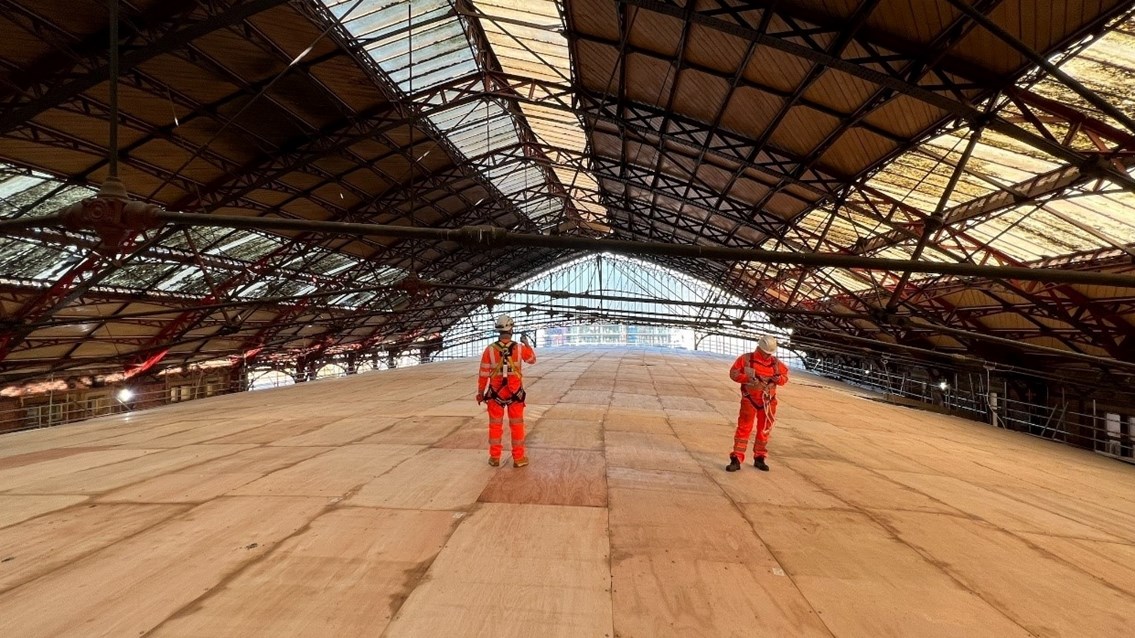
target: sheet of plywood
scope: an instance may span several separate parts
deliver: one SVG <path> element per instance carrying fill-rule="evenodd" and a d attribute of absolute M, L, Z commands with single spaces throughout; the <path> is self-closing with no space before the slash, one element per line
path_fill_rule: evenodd
<path fill-rule="evenodd" d="M 671 492 L 611 487 L 609 491 L 611 536 L 615 553 L 680 553 L 699 560 L 743 563 L 762 551 L 761 544 L 739 511 L 720 491 L 706 492 Z"/>
<path fill-rule="evenodd" d="M 184 506 L 145 504 L 132 505 L 114 504 L 96 504 L 91 506 L 75 507 L 48 514 L 26 522 L 0 530 L 0 592 L 6 591 L 65 565 L 93 552 L 139 532 L 188 509 Z"/>
<path fill-rule="evenodd" d="M 615 380 L 614 391 L 617 393 L 623 393 L 658 397 L 658 391 L 648 379 L 636 380 L 625 379 L 621 376 Z"/>
<path fill-rule="evenodd" d="M 215 458 L 235 453 L 251 446 L 245 445 L 189 445 L 173 449 L 154 450 L 144 456 L 109 465 L 105 465 L 25 485 L 21 490 L 28 493 L 90 494 L 103 492 L 162 474 L 205 462 Z"/>
<path fill-rule="evenodd" d="M 363 486 L 346 504 L 390 508 L 437 510 L 449 510 L 466 509 L 474 503 L 497 468 L 490 467 L 487 462 L 487 452 L 459 449 L 426 449 L 401 463 L 393 469 Z"/>
<path fill-rule="evenodd" d="M 178 447 L 205 442 L 214 443 L 216 439 L 220 439 L 235 433 L 255 429 L 263 425 L 263 417 L 228 418 L 222 415 L 218 415 L 206 422 L 199 424 L 192 428 L 147 441 L 144 446 L 155 447 Z"/>
<path fill-rule="evenodd" d="M 102 445 L 87 445 L 79 447 L 59 447 L 44 449 L 32 452 L 25 452 L 4 457 L 0 457 L 0 470 L 5 470 L 37 464 L 87 453 L 114 449 L 114 446 Z"/>
<path fill-rule="evenodd" d="M 159 418 L 140 418 L 134 415 L 122 415 L 18 432 L 4 433 L 5 444 L 0 450 L 0 458 L 26 452 L 74 446 L 89 446 L 102 445 L 101 441 L 114 436 L 170 423 L 178 419 L 166 416 Z"/>
<path fill-rule="evenodd" d="M 466 421 L 450 434 L 433 444 L 433 447 L 440 448 L 483 449 L 487 456 L 488 451 L 488 428 L 487 421 L 479 418 L 474 418 Z"/>
<path fill-rule="evenodd" d="M 922 551 L 949 573 L 1026 629 L 1038 635 L 1099 636 L 1130 635 L 1135 614 L 1135 599 L 1092 575 L 1029 545 L 1022 539 L 978 521 L 916 512 L 887 512 L 880 515 L 901 539 Z"/>
<path fill-rule="evenodd" d="M 1088 496 L 1071 497 L 1048 490 L 1034 487 L 1028 488 L 1013 488 L 993 486 L 994 490 L 1052 513 L 1057 513 L 1116 537 L 1128 545 L 1135 546 L 1135 507 L 1126 507 L 1110 498 L 1092 498 Z"/>
<path fill-rule="evenodd" d="M 150 502 L 203 502 L 224 494 L 260 478 L 269 473 L 296 464 L 319 454 L 329 451 L 333 448 L 299 447 L 258 447 L 200 464 L 187 469 L 163 474 L 119 489 L 100 497 L 100 501 Z"/>
<path fill-rule="evenodd" d="M 289 446 L 326 446 L 343 445 L 355 442 L 360 442 L 368 437 L 391 427 L 400 420 L 396 417 L 386 417 L 363 415 L 353 417 L 341 418 L 306 433 L 278 439 L 272 445 Z"/>
<path fill-rule="evenodd" d="M 655 469 L 671 471 L 681 471 L 700 472 L 701 468 L 678 439 L 674 435 L 648 434 L 636 432 L 607 431 L 604 440 L 607 461 L 609 465 L 642 469 Z"/>
<path fill-rule="evenodd" d="M 664 434 L 674 434 L 665 413 L 658 411 L 630 408 L 613 407 L 608 412 L 603 422 L 604 430 L 610 430 Z"/>
<path fill-rule="evenodd" d="M 1036 547 L 1079 568 L 1113 586 L 1135 597 L 1135 545 L 1067 538 L 1038 534 L 1023 533 L 1019 536 Z"/>
<path fill-rule="evenodd" d="M 861 513 L 843 510 L 817 510 L 765 505 L 748 505 L 743 509 L 757 532 L 829 628 L 838 635 L 981 636 L 1029 636 L 1022 628 L 894 536 L 886 528 Z"/>
<path fill-rule="evenodd" d="M 585 420 L 599 423 L 603 422 L 608 409 L 607 405 L 600 405 L 560 402 L 548 408 L 543 414 L 543 418 L 552 419 Z"/>
<path fill-rule="evenodd" d="M 431 445 L 439 441 L 470 421 L 468 417 L 440 416 L 436 417 L 420 417 L 400 419 L 394 422 L 391 426 L 367 438 L 362 442 L 369 443 Z"/>
<path fill-rule="evenodd" d="M 62 509 L 87 500 L 88 496 L 82 495 L 0 495 L 0 528 L 6 527 L 51 511 Z"/>
<path fill-rule="evenodd" d="M 857 507 L 876 509 L 916 510 L 960 514 L 959 510 L 916 490 L 895 481 L 879 473 L 847 463 L 836 461 L 824 461 L 809 459 L 793 458 L 782 462 L 818 485 L 831 495 Z"/>
<path fill-rule="evenodd" d="M 580 390 L 572 389 L 561 398 L 564 403 L 575 403 L 589 405 L 605 406 L 609 404 L 613 393 L 609 390 Z"/>
<path fill-rule="evenodd" d="M 551 419 L 540 419 L 538 427 L 526 438 L 526 443 L 529 447 L 538 448 L 571 448 L 593 450 L 602 450 L 602 424 L 597 422 L 585 420 Z"/>
<path fill-rule="evenodd" d="M 700 560 L 656 554 L 620 557 L 613 564 L 614 635 L 620 638 L 673 638 L 759 635 L 774 636 L 832 636 L 820 619 L 784 576 L 757 574 L 741 563 Z M 769 585 L 783 580 L 783 585 Z"/>
<path fill-rule="evenodd" d="M 418 451 L 421 447 L 402 445 L 370 445 L 357 444 L 341 447 L 273 473 L 233 491 L 234 494 L 251 495 L 295 495 L 341 497 L 376 478 Z"/>
<path fill-rule="evenodd" d="M 1043 533 L 1107 541 L 1116 541 L 1120 539 L 1093 526 L 1082 523 L 1063 514 L 1042 509 L 1022 500 L 970 484 L 955 477 L 935 476 L 895 472 L 882 472 L 885 476 L 937 499 L 973 516 L 983 519 L 1005 530 Z"/>
<path fill-rule="evenodd" d="M 662 404 L 657 396 L 651 395 L 625 393 L 615 391 L 609 404 L 613 407 L 652 410 L 661 410 Z"/>
<path fill-rule="evenodd" d="M 606 515 L 604 509 L 537 505 L 483 504 L 458 527 L 419 585 L 404 603 L 385 634 L 391 638 L 416 636 L 530 636 L 575 638 L 581 636 L 613 636 Z"/>
<path fill-rule="evenodd" d="M 758 628 L 769 635 L 828 635 L 821 621 L 787 577 L 778 574 L 778 565 L 738 511 L 720 492 L 669 492 L 651 489 L 611 488 L 610 513 L 614 612 L 616 636 L 733 636 L 742 628 Z"/>
<path fill-rule="evenodd" d="M 919 447 L 915 440 L 907 439 L 904 445 L 897 446 L 901 452 L 881 446 L 877 441 L 885 441 L 893 435 L 880 433 L 877 439 L 864 437 L 861 431 L 851 432 L 841 428 L 837 431 L 828 431 L 821 433 L 810 431 L 809 422 L 791 422 L 799 438 L 805 441 L 814 440 L 828 450 L 837 451 L 838 455 L 858 466 L 883 471 L 896 471 L 922 473 L 929 469 L 926 465 L 915 458 L 916 454 L 907 455 L 908 451 Z M 823 458 L 818 455 L 812 455 L 816 458 Z"/>
<path fill-rule="evenodd" d="M 145 443 L 164 437 L 196 429 L 202 424 L 196 420 L 173 420 L 166 422 L 158 422 L 145 427 L 135 427 L 116 435 L 98 440 L 101 445 L 114 445 L 128 447 L 145 447 Z"/>
<path fill-rule="evenodd" d="M 606 467 L 603 455 L 598 452 L 568 449 L 542 449 L 529 451 L 530 465 L 522 468 L 511 468 L 507 459 L 503 461 L 499 472 L 495 472 L 479 498 L 484 502 L 521 503 L 605 507 L 607 503 Z"/>
<path fill-rule="evenodd" d="M 21 492 L 31 486 L 48 482 L 55 478 L 80 473 L 91 468 L 115 464 L 146 455 L 151 450 L 111 449 L 85 452 L 79 455 L 67 456 L 0 470 L 0 491 L 10 491 Z"/>
<path fill-rule="evenodd" d="M 283 542 L 279 548 L 149 634 L 161 637 L 188 636 L 232 637 L 337 636 L 380 636 L 392 617 L 416 585 L 459 521 L 449 512 L 396 511 L 365 508 L 343 508 L 330 511 L 314 520 L 309 528 Z"/>
<path fill-rule="evenodd" d="M 338 419 L 337 417 L 314 418 L 310 417 L 299 417 L 295 418 L 286 418 L 209 441 L 216 444 L 233 443 L 271 444 L 281 440 L 307 433 L 323 427 Z"/>
<path fill-rule="evenodd" d="M 607 481 L 610 489 L 654 490 L 669 493 L 680 493 L 691 492 L 697 494 L 708 494 L 715 497 L 720 495 L 720 488 L 703 473 L 675 472 L 660 470 L 647 470 L 612 466 L 607 468 Z"/>
<path fill-rule="evenodd" d="M 430 416 L 470 417 L 477 414 L 482 408 L 475 402 L 475 386 L 474 389 L 460 399 L 447 401 L 433 401 L 423 402 L 424 407 L 414 410 L 415 415 Z"/>
<path fill-rule="evenodd" d="M 0 596 L 0 612 L 6 635 L 92 638 L 98 636 L 135 636 L 145 633 L 247 564 L 258 559 L 281 541 L 305 526 L 326 506 L 326 498 L 219 498 L 131 537 L 122 540 Z"/>

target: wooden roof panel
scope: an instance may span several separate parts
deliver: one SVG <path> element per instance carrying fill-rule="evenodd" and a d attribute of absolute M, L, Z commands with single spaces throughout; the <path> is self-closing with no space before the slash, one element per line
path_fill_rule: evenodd
<path fill-rule="evenodd" d="M 893 142 L 862 128 L 852 128 L 842 133 L 820 158 L 819 164 L 839 175 L 852 175 L 863 166 L 872 164 L 897 148 Z"/>
<path fill-rule="evenodd" d="M 810 70 L 812 65 L 807 61 L 801 58 L 770 47 L 758 47 L 744 73 L 744 77 L 749 81 L 784 92 L 792 92 L 806 76 Z"/>
<path fill-rule="evenodd" d="M 626 57 L 628 80 L 625 89 L 627 98 L 636 102 L 653 105 L 661 106 L 665 105 L 669 94 L 673 87 L 675 77 L 670 64 L 652 57 L 637 54 L 633 54 Z"/>
<path fill-rule="evenodd" d="M 701 121 L 713 121 L 720 109 L 729 87 L 725 79 L 696 71 L 687 69 L 679 77 L 676 90 L 676 94 L 673 99 L 672 106 L 675 110 Z"/>
<path fill-rule="evenodd" d="M 681 20 L 655 12 L 646 10 L 635 10 L 629 23 L 630 27 L 628 41 L 630 45 L 669 57 L 677 57 L 677 48 L 681 40 L 684 24 Z"/>
<path fill-rule="evenodd" d="M 784 105 L 785 100 L 777 96 L 748 87 L 743 86 L 735 90 L 724 110 L 721 122 L 721 127 L 753 139 L 759 138 L 765 131 L 769 124 Z"/>
<path fill-rule="evenodd" d="M 840 123 L 836 118 L 826 115 L 806 106 L 795 106 L 790 109 L 770 138 L 770 143 L 776 147 L 792 153 L 798 156 L 806 156 L 821 141 L 836 130 Z"/>
<path fill-rule="evenodd" d="M 688 62 L 720 71 L 731 75 L 743 64 L 745 54 L 749 47 L 749 43 L 740 38 L 727 36 L 718 31 L 700 25 L 694 24 L 689 31 L 685 58 Z"/>

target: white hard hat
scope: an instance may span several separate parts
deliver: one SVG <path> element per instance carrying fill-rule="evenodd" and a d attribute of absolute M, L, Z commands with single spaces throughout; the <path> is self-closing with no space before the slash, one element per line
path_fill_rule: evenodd
<path fill-rule="evenodd" d="M 776 352 L 778 345 L 775 337 L 768 335 L 763 335 L 758 342 L 758 349 L 763 352 L 770 355 L 774 354 Z"/>
<path fill-rule="evenodd" d="M 498 332 L 505 333 L 505 332 L 512 333 L 514 326 L 514 321 L 508 314 L 501 314 L 496 320 L 495 327 Z"/>

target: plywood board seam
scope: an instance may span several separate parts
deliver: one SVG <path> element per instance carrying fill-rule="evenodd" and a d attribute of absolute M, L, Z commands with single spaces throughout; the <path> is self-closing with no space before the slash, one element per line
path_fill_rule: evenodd
<path fill-rule="evenodd" d="M 238 577 L 249 568 L 260 563 L 277 552 L 289 539 L 294 538 L 309 531 L 313 522 L 334 508 L 335 503 L 331 502 L 309 519 L 292 533 L 274 540 L 272 545 L 253 559 L 240 563 L 236 568 L 224 574 L 208 589 L 182 606 L 174 611 L 148 630 L 147 634 L 153 632 L 170 621 L 191 613 L 202 602 L 224 590 L 227 585 Z M 226 498 L 222 496 L 212 500 Z M 274 498 L 272 497 L 255 497 L 259 498 Z"/>
<path fill-rule="evenodd" d="M 435 508 L 425 509 L 418 507 L 403 507 L 384 505 L 380 506 L 346 502 L 346 497 L 340 502 L 333 503 L 333 509 L 361 509 L 372 510 L 407 511 L 422 512 L 426 511 L 433 512 L 449 512 L 453 514 L 458 514 L 467 515 L 471 510 L 471 506 L 468 508 Z"/>
<path fill-rule="evenodd" d="M 405 603 L 416 589 L 424 582 L 432 579 L 430 573 L 436 560 L 449 548 L 453 538 L 462 524 L 469 520 L 473 514 L 481 508 L 481 502 L 474 502 L 465 516 L 461 517 L 457 524 L 453 525 L 445 542 L 439 550 L 428 561 L 424 561 L 420 567 L 417 579 L 412 583 L 406 583 L 406 594 L 399 602 L 397 609 L 392 609 L 389 622 L 378 638 L 384 638 L 389 635 L 390 629 L 398 619 Z"/>
<path fill-rule="evenodd" d="M 1032 633 L 1005 610 L 952 572 L 946 565 L 918 547 L 909 542 L 900 535 L 899 531 L 868 509 L 856 507 L 852 504 L 856 511 L 880 527 L 894 540 L 910 549 L 931 567 L 938 570 L 964 590 L 969 592 L 981 600 L 992 609 L 1020 628 L 1027 633 Z M 817 489 L 836 499 L 835 495 L 804 473 L 798 472 L 801 477 L 810 483 Z M 962 518 L 968 518 L 963 514 Z M 943 513 L 932 513 L 938 515 Z"/>
<path fill-rule="evenodd" d="M 731 497 L 727 490 L 723 489 L 717 478 L 721 478 L 717 473 L 711 474 L 705 466 L 701 466 L 703 474 L 721 493 L 733 509 L 745 522 L 746 526 L 753 535 L 754 539 L 761 544 L 777 564 L 801 599 L 805 601 L 810 612 L 823 627 L 830 637 L 836 635 L 828 625 L 812 600 L 808 598 L 791 573 L 787 570 L 783 569 L 784 561 L 761 536 L 753 523 L 744 512 L 744 508 Z"/>
<path fill-rule="evenodd" d="M 901 537 L 898 530 L 893 528 L 890 524 L 876 515 L 870 510 L 850 504 L 854 510 L 879 526 L 897 542 L 908 547 L 913 552 L 934 569 L 938 570 L 962 588 L 980 599 L 993 610 L 1027 633 L 1029 631 L 1005 610 L 991 601 L 974 588 L 970 586 L 963 580 L 950 571 L 944 564 Z M 809 482 L 817 489 L 837 500 L 843 501 L 837 496 L 803 472 L 797 472 L 800 477 Z M 961 512 L 962 518 L 975 519 L 966 516 L 965 512 Z M 949 515 L 949 512 L 935 512 L 936 515 L 944 513 Z M 950 509 L 957 511 L 957 509 L 947 504 Z M 878 476 L 882 476 L 872 470 L 868 470 Z"/>
<path fill-rule="evenodd" d="M 977 585 L 967 581 L 963 574 L 956 573 L 943 561 L 938 560 L 929 552 L 903 538 L 900 532 L 885 521 L 875 517 L 865 510 L 864 515 L 884 529 L 896 540 L 909 548 L 929 564 L 940 571 L 962 588 L 981 600 L 987 605 L 1026 632 L 1036 636 L 1036 633 L 1029 630 L 1024 623 L 1024 619 L 1019 619 L 1012 614 L 1010 610 L 1001 605 L 997 599 L 982 592 Z"/>
<path fill-rule="evenodd" d="M 5 493 L 2 496 L 10 496 L 33 497 L 37 498 L 67 496 L 81 498 L 82 500 L 76 502 L 57 509 L 50 509 L 30 517 L 9 523 L 0 524 L 0 529 L 3 529 L 35 520 L 43 516 L 60 513 L 73 507 L 89 505 L 92 498 L 92 495 L 78 494 L 49 494 L 51 495 L 37 494 Z"/>
<path fill-rule="evenodd" d="M 261 446 L 249 445 L 241 449 L 235 449 L 227 454 L 223 454 L 219 456 L 204 458 L 198 462 L 163 472 L 161 475 L 165 475 L 170 473 L 187 471 L 199 466 L 204 465 L 217 460 L 223 459 Z M 136 481 L 112 487 L 100 492 L 91 492 L 92 496 L 103 496 L 107 494 L 152 480 L 155 476 L 147 476 Z M 121 463 L 128 464 L 145 458 L 150 455 L 146 455 L 133 459 Z M 176 448 L 168 448 L 171 450 L 189 447 L 187 444 Z M 201 445 L 199 444 L 188 444 L 191 445 Z"/>
<path fill-rule="evenodd" d="M 1027 536 L 1012 530 L 1002 530 L 1007 534 L 1017 539 L 1035 551 L 1055 561 L 1065 565 L 1094 579 L 1113 591 L 1124 597 L 1135 601 L 1135 594 L 1112 583 L 1102 578 L 1083 566 L 1031 541 Z M 1073 540 L 1086 540 L 1094 542 L 1107 542 L 1093 539 L 1085 539 L 1030 532 L 1028 534 Z"/>
<path fill-rule="evenodd" d="M 72 557 L 65 563 L 61 564 L 56 567 L 5 587 L 0 588 L 0 596 L 60 571 L 69 569 L 88 558 L 99 553 L 107 550 L 120 543 L 128 541 L 154 528 L 174 520 L 184 515 L 195 507 L 195 505 L 167 504 L 162 505 L 171 509 L 170 515 L 156 519 L 148 525 L 139 528 L 107 545 L 96 547 Z M 92 503 L 79 503 L 72 506 L 53 511 L 45 514 L 60 514 L 74 508 L 83 507 L 94 507 Z M 30 521 L 40 517 L 33 517 Z"/>

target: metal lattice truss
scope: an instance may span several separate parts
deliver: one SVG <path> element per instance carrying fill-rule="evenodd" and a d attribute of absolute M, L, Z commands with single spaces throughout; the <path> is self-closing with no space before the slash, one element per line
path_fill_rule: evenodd
<path fill-rule="evenodd" d="M 1059 0 L 1040 10 L 1002 0 L 832 0 L 737 2 L 726 0 L 136 0 L 120 3 L 120 172 L 133 197 L 179 212 L 432 227 L 488 225 L 520 232 L 998 266 L 1035 266 L 1125 274 L 1135 272 L 1134 120 L 1135 26 L 1129 1 Z M 578 256 L 564 249 L 468 246 L 458 243 L 306 231 L 266 232 L 178 226 L 132 232 L 114 255 L 104 255 L 90 232 L 26 227 L 0 238 L 0 375 L 13 377 L 73 370 L 147 369 L 219 358 L 307 357 L 432 340 L 486 301 L 486 288 L 506 287 Z M 746 299 L 801 336 L 975 353 L 990 360 L 1115 364 L 1135 361 L 1135 289 L 767 263 L 656 257 L 654 261 Z M 107 175 L 108 61 L 106 2 L 0 0 L 2 218 L 38 217 L 88 195 Z"/>

